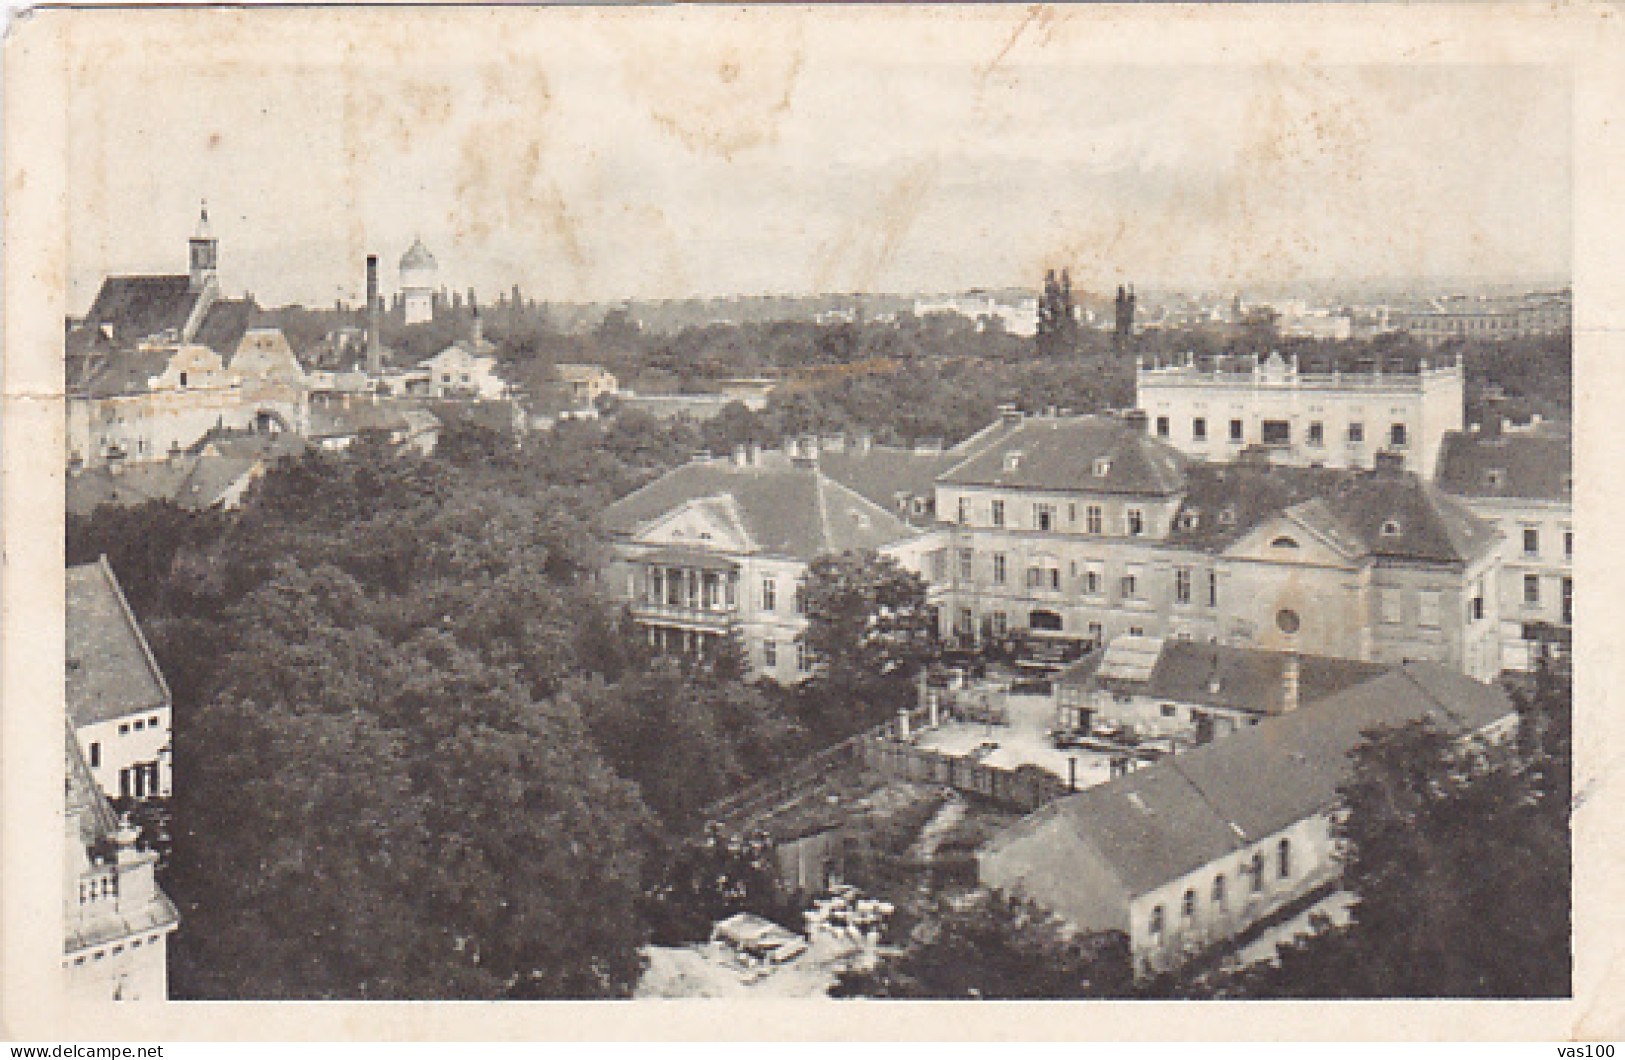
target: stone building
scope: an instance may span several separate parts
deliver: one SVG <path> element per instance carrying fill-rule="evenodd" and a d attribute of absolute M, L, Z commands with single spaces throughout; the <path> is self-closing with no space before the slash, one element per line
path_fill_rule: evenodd
<path fill-rule="evenodd" d="M 1007 416 L 996 433 L 985 433 L 973 453 L 936 479 L 938 528 L 921 552 L 943 635 L 973 642 L 1023 629 L 1034 638 L 1080 647 L 1122 636 L 1161 636 L 1381 662 L 1431 659 L 1473 676 L 1489 677 L 1499 670 L 1496 533 L 1492 527 L 1390 459 L 1365 472 L 1190 461 L 1148 433 L 1138 412 L 1127 417 Z"/>
<path fill-rule="evenodd" d="M 1290 903 L 1332 885 L 1340 874 L 1332 833 L 1338 786 L 1348 774 L 1350 754 L 1370 728 L 1425 719 L 1462 738 L 1501 741 L 1516 728 L 1516 715 L 1506 693 L 1429 663 L 1408 663 L 1297 710 L 1047 805 L 994 837 L 977 855 L 983 885 L 1030 900 L 1058 916 L 1072 932 L 1124 932 L 1138 975 L 1165 970 L 1202 951 L 1218 947 Z"/>
<path fill-rule="evenodd" d="M 1572 636 L 1574 535 L 1572 439 L 1566 427 L 1537 421 L 1519 428 L 1495 420 L 1476 430 L 1447 435 L 1438 471 L 1437 486 L 1501 530 L 1499 590 L 1501 667 L 1512 670 L 1531 670 L 1542 653 L 1568 654 Z"/>
<path fill-rule="evenodd" d="M 1463 429 L 1464 373 L 1460 363 L 1432 366 L 1423 361 L 1418 372 L 1382 371 L 1379 364 L 1370 372 L 1301 372 L 1296 356 L 1288 360 L 1273 352 L 1267 359 L 1245 358 L 1239 362 L 1198 362 L 1193 356 L 1172 364 L 1137 365 L 1137 407 L 1146 414 L 1148 430 L 1186 455 L 1214 462 L 1232 462 L 1250 447 L 1264 450 L 1273 462 L 1296 466 L 1371 468 L 1379 452 L 1398 455 L 1406 469 L 1428 478 L 1433 475 L 1443 434 Z"/>
<path fill-rule="evenodd" d="M 438 263 L 419 238 L 417 237 L 399 261 L 399 279 L 404 308 L 404 322 L 407 326 L 431 322 L 433 318 L 435 293 L 439 284 Z"/>

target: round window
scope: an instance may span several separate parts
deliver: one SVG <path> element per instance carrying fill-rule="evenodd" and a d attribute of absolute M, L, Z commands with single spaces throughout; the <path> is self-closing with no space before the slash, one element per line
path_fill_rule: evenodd
<path fill-rule="evenodd" d="M 1281 609 L 1276 616 L 1276 623 L 1280 631 L 1287 634 L 1294 634 L 1300 629 L 1300 620 L 1298 615 L 1293 609 Z"/>

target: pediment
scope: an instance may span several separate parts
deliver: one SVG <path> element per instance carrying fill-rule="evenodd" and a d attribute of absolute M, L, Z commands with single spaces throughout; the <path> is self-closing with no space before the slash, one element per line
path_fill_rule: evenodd
<path fill-rule="evenodd" d="M 1328 566 L 1351 569 L 1357 565 L 1359 556 L 1334 543 L 1307 524 L 1283 513 L 1269 517 L 1244 535 L 1223 553 L 1228 557 L 1289 565 Z"/>
<path fill-rule="evenodd" d="M 716 497 L 690 501 L 652 523 L 636 536 L 636 540 L 644 544 L 688 547 L 729 552 L 746 552 L 754 550 L 754 545 L 729 498 Z"/>

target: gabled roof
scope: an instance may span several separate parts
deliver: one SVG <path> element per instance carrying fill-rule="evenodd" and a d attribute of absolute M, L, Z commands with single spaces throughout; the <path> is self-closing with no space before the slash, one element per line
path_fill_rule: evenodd
<path fill-rule="evenodd" d="M 1179 640 L 1120 637 L 1059 673 L 1056 684 L 1135 694 L 1185 704 L 1218 707 L 1264 715 L 1285 713 L 1285 674 L 1289 658 L 1287 653 Z M 1388 671 L 1387 665 L 1324 656 L 1298 654 L 1298 699 L 1305 706 Z M 1102 664 L 1115 649 L 1137 642 L 1156 649 L 1142 677 L 1114 675 Z"/>
<path fill-rule="evenodd" d="M 192 338 L 193 342 L 207 346 L 223 355 L 228 355 L 234 350 L 260 312 L 260 308 L 252 298 L 238 299 L 218 299 L 210 305 Z"/>
<path fill-rule="evenodd" d="M 878 548 L 915 533 L 896 516 L 810 466 L 736 466 L 725 460 L 691 461 L 610 505 L 601 516 L 602 524 L 614 534 L 634 536 L 686 503 L 713 498 L 729 497 L 745 530 L 762 553 L 810 561 L 821 555 Z"/>
<path fill-rule="evenodd" d="M 1062 858 L 1088 858 L 1106 866 L 1132 895 L 1145 893 L 1332 807 L 1351 766 L 1350 755 L 1370 729 L 1428 718 L 1446 732 L 1465 735 L 1493 725 L 1513 713 L 1511 701 L 1502 689 L 1481 684 L 1433 663 L 1408 663 L 1307 706 L 1051 804 L 1038 814 L 1064 816 L 1078 845 Z M 1007 852 L 1034 832 L 1025 821 L 992 840 L 991 848 Z"/>
<path fill-rule="evenodd" d="M 92 397 L 107 397 L 148 392 L 151 379 L 161 376 L 178 349 L 172 346 L 117 350 L 87 366 L 87 375 L 74 389 L 79 393 Z"/>
<path fill-rule="evenodd" d="M 1508 498 L 1572 502 L 1572 437 L 1567 429 L 1552 427 L 1543 429 L 1488 435 L 1481 433 L 1449 432 L 1443 439 L 1436 479 L 1439 488 L 1450 495 L 1477 499 Z"/>
<path fill-rule="evenodd" d="M 1330 492 L 1347 473 L 1320 469 L 1244 464 L 1216 464 L 1193 461 L 1186 468 L 1187 490 L 1168 537 L 1169 544 L 1206 551 L 1222 551 L 1267 519 L 1299 502 Z"/>
<path fill-rule="evenodd" d="M 1460 502 L 1413 475 L 1378 471 L 1351 478 L 1323 501 L 1333 517 L 1357 537 L 1371 555 L 1387 558 L 1450 563 L 1468 563 L 1493 546 L 1498 534 L 1493 525 L 1477 517 Z"/>
<path fill-rule="evenodd" d="M 193 287 L 189 275 L 171 275 L 111 276 L 106 278 L 83 322 L 85 326 L 98 329 L 110 326 L 114 343 L 127 344 L 171 330 L 179 336 L 204 291 Z"/>
<path fill-rule="evenodd" d="M 1000 436 L 981 443 L 971 455 L 945 472 L 937 481 L 947 485 L 980 485 L 1041 490 L 1144 495 L 1170 495 L 1185 489 L 1185 458 L 1172 448 L 1125 421 L 1105 415 L 1027 417 Z"/>
<path fill-rule="evenodd" d="M 66 575 L 66 698 L 68 715 L 78 728 L 170 705 L 169 691 L 109 564 L 104 557 L 95 562 L 68 568 Z"/>
<path fill-rule="evenodd" d="M 930 451 L 876 444 L 864 446 L 848 441 L 842 449 L 822 448 L 818 459 L 820 471 L 880 507 L 906 518 L 909 513 L 899 511 L 898 498 L 933 498 L 936 477 L 964 457 L 941 450 Z M 789 463 L 789 458 L 779 451 L 761 453 L 762 460 Z"/>

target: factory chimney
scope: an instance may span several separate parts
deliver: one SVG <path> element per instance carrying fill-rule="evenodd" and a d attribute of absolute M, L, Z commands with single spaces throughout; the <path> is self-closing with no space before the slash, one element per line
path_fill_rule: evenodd
<path fill-rule="evenodd" d="M 382 375 L 381 319 L 381 305 L 378 287 L 378 255 L 368 255 L 366 259 L 367 279 L 367 323 L 366 370 L 370 377 L 376 378 Z"/>

